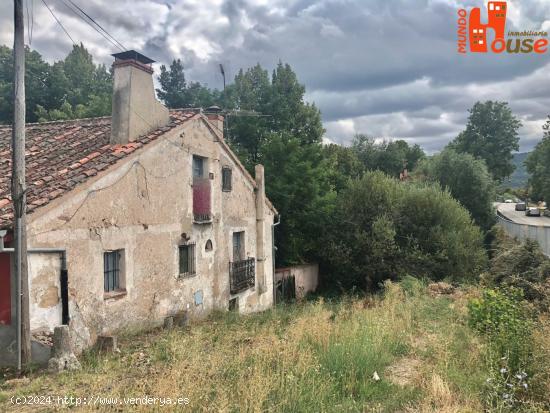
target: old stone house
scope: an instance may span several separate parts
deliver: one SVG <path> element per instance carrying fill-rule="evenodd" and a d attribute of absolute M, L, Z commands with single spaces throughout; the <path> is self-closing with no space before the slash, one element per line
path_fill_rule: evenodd
<path fill-rule="evenodd" d="M 243 313 L 262 310 L 273 305 L 273 256 L 272 233 L 276 211 L 265 195 L 263 166 L 257 165 L 254 179 L 245 169 L 223 139 L 223 117 L 215 110 L 168 110 L 155 99 L 151 60 L 134 51 L 115 55 L 114 70 L 113 115 L 108 117 L 27 125 L 27 172 L 28 232 L 31 330 L 35 336 L 52 331 L 55 326 L 68 323 L 75 351 L 80 351 L 94 343 L 98 335 L 115 334 L 121 330 L 158 325 L 167 316 L 186 311 L 192 317 L 200 317 L 215 309 L 235 309 Z M 8 364 L 15 359 L 15 282 L 11 253 L 0 253 L 0 361 Z M 0 229 L 8 229 L 4 247 L 11 247 L 13 214 L 10 196 L 11 127 L 0 127 Z"/>

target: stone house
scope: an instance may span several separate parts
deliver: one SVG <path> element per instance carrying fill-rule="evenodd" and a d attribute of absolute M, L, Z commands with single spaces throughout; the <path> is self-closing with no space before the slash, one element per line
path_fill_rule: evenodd
<path fill-rule="evenodd" d="M 273 253 L 272 232 L 276 211 L 265 195 L 263 166 L 257 165 L 253 179 L 223 139 L 223 119 L 218 110 L 168 110 L 155 99 L 150 59 L 134 51 L 115 54 L 114 71 L 113 115 L 108 117 L 27 125 L 28 249 L 31 330 L 34 336 L 46 336 L 58 325 L 69 324 L 74 350 L 78 352 L 94 343 L 99 335 L 115 334 L 122 330 L 159 325 L 166 316 L 186 312 L 191 317 L 200 317 L 215 309 L 233 309 L 243 312 L 260 311 L 273 305 Z M 15 361 L 15 280 L 11 253 L 3 252 L 0 258 L 0 365 Z M 0 127 L 0 229 L 7 229 L 4 248 L 11 248 L 13 215 L 10 193 L 11 127 Z"/>

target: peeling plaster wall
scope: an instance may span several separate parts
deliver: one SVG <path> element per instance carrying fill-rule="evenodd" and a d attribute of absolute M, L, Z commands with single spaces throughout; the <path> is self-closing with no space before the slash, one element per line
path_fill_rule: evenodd
<path fill-rule="evenodd" d="M 61 265 L 59 254 L 29 254 L 28 258 L 30 286 L 29 292 L 30 312 L 32 315 L 30 322 L 31 331 L 44 331 L 53 332 L 53 327 L 62 324 L 62 309 L 60 293 L 60 277 Z"/>
<path fill-rule="evenodd" d="M 98 335 L 157 325 L 168 315 L 187 309 L 192 317 L 202 317 L 214 309 L 228 309 L 229 295 L 229 264 L 232 253 L 232 232 L 245 230 L 247 256 L 256 257 L 256 216 L 254 187 L 202 120 L 196 119 L 176 128 L 108 171 L 29 217 L 29 246 L 63 248 L 67 250 L 70 325 L 77 351 L 91 345 Z M 54 327 L 57 310 L 52 285 L 59 286 L 59 267 L 54 266 L 55 257 L 39 255 L 31 269 L 33 282 L 31 286 L 31 317 L 33 327 Z M 206 172 L 213 173 L 212 188 L 212 204 L 213 222 L 209 224 L 194 224 L 192 198 L 192 155 L 207 157 Z M 240 312 L 250 312 L 265 309 L 273 305 L 271 225 L 274 217 L 271 209 L 265 208 L 265 267 L 266 291 L 260 294 L 256 288 L 238 294 Z M 103 288 L 103 252 L 123 249 L 123 276 L 126 293 L 113 298 L 105 298 Z M 196 244 L 196 275 L 188 278 L 179 278 L 178 247 L 182 241 L 183 232 Z M 221 173 L 222 166 L 231 166 L 232 172 L 232 192 L 222 192 Z M 212 240 L 213 251 L 205 251 L 206 240 Z M 203 302 L 195 305 L 195 293 Z M 39 306 L 49 304 L 50 313 Z"/>

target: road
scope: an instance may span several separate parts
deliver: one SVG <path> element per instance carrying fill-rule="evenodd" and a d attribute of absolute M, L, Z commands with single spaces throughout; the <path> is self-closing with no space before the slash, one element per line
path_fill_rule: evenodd
<path fill-rule="evenodd" d="M 520 224 L 535 225 L 537 226 L 550 227 L 550 218 L 542 216 L 540 217 L 533 217 L 525 216 L 525 211 L 515 211 L 515 203 L 500 203 L 496 205 L 499 212 L 504 216 L 514 222 Z"/>

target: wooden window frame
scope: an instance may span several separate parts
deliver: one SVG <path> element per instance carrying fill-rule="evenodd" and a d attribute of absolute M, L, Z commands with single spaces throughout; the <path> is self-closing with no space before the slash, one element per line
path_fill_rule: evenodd
<path fill-rule="evenodd" d="M 227 192 L 233 191 L 232 190 L 232 169 L 229 167 L 226 166 L 222 167 L 222 191 Z"/>
<path fill-rule="evenodd" d="M 183 278 L 192 277 L 196 275 L 196 243 L 187 243 L 178 245 L 178 270 L 179 278 Z M 183 256 L 184 250 L 187 256 L 186 267 L 188 268 L 183 268 Z"/>

